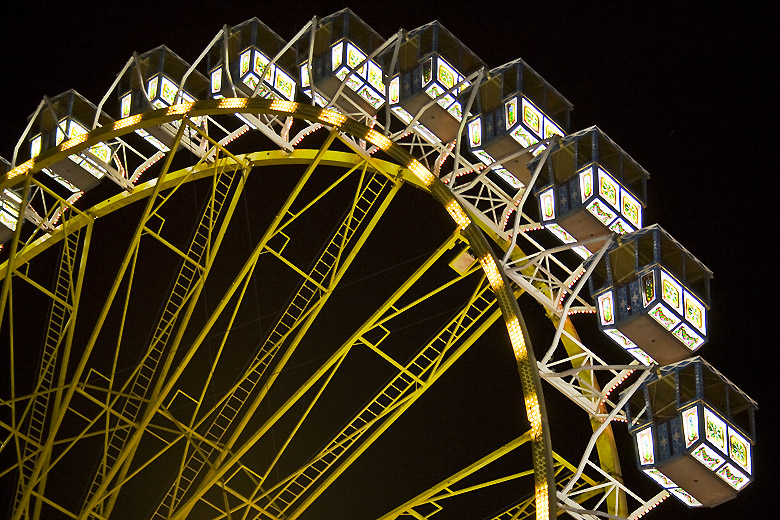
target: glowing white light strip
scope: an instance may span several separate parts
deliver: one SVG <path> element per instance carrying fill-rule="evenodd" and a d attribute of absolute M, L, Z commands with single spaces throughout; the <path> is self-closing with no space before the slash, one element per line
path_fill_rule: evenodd
<path fill-rule="evenodd" d="M 415 159 L 413 159 L 406 167 L 413 172 L 417 176 L 421 182 L 427 186 L 431 186 L 435 179 L 434 175 L 431 172 Z"/>
<path fill-rule="evenodd" d="M 339 113 L 332 110 L 323 109 L 318 117 L 323 121 L 328 124 L 334 126 L 342 126 L 347 119 L 344 115 Z"/>
<path fill-rule="evenodd" d="M 447 203 L 445 207 L 449 214 L 455 220 L 458 225 L 460 229 L 464 229 L 470 225 L 471 221 L 467 215 L 458 202 L 454 198 L 451 201 Z"/>
<path fill-rule="evenodd" d="M 489 253 L 479 258 L 479 260 L 491 286 L 494 291 L 498 291 L 504 288 L 504 282 L 500 272 L 492 256 Z M 522 340 L 523 335 L 516 317 L 513 317 L 514 321 L 508 324 L 508 328 L 512 326 L 509 331 L 511 337 L 514 331 Z M 524 347 L 524 339 L 523 341 L 523 349 Z M 516 323 L 516 330 L 515 326 L 514 322 Z"/>
<path fill-rule="evenodd" d="M 249 99 L 247 98 L 224 98 L 219 100 L 218 108 L 223 109 L 233 109 L 244 108 L 247 106 Z"/>
<path fill-rule="evenodd" d="M 181 115 L 191 110 L 194 105 L 194 102 L 186 102 L 170 106 L 166 111 L 166 115 Z"/>
<path fill-rule="evenodd" d="M 67 150 L 84 142 L 87 140 L 88 134 L 82 134 L 66 141 L 61 145 L 60 150 L 63 151 Z"/>
<path fill-rule="evenodd" d="M 142 114 L 137 114 L 132 116 L 121 119 L 115 122 L 113 126 L 113 130 L 119 130 L 136 124 L 142 120 Z"/>
<path fill-rule="evenodd" d="M 382 134 L 370 128 L 365 137 L 366 140 L 384 151 L 388 150 L 392 144 L 391 140 Z"/>
<path fill-rule="evenodd" d="M 298 103 L 289 101 L 281 100 L 273 100 L 269 108 L 273 111 L 288 112 L 294 112 L 298 107 Z"/>
<path fill-rule="evenodd" d="M 549 520 L 549 489 L 546 481 L 542 481 L 537 483 L 535 489 L 535 497 L 536 501 L 535 505 L 536 509 L 536 516 L 537 520 Z"/>

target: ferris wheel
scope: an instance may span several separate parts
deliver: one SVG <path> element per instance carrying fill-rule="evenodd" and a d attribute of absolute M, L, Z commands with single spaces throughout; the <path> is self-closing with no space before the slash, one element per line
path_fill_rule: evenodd
<path fill-rule="evenodd" d="M 36 518 L 472 518 L 638 518 L 672 495 L 689 507 L 713 506 L 732 498 L 751 481 L 755 402 L 694 353 L 707 341 L 710 270 L 660 227 L 643 223 L 647 172 L 596 126 L 569 134 L 570 103 L 521 59 L 492 69 L 437 21 L 384 39 L 348 9 L 311 22 L 286 41 L 258 19 L 221 30 L 191 64 L 164 46 L 130 57 L 96 105 L 72 90 L 41 102 L 6 166 L 2 182 L 0 330 L 10 371 L 2 399 L 1 480 L 12 519 Z M 544 316 L 552 324 L 533 348 L 521 309 Z M 621 434 L 637 461 L 619 460 Z"/>

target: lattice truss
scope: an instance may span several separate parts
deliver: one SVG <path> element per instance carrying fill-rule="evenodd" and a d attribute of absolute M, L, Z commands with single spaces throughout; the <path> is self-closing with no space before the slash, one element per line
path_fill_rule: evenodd
<path fill-rule="evenodd" d="M 0 312 L 13 363 L 19 364 L 26 344 L 24 312 L 44 323 L 42 350 L 28 381 L 10 380 L 10 394 L 2 396 L 2 478 L 17 477 L 11 518 L 107 518 L 130 506 L 122 492 L 161 474 L 148 515 L 154 518 L 298 518 L 316 503 L 467 351 L 501 317 L 492 293 L 458 228 L 412 262 L 391 291 L 377 296 L 371 312 L 354 311 L 354 323 L 337 333 L 326 324 L 347 319 L 337 305 L 366 293 L 350 294 L 361 281 L 361 251 L 373 247 L 405 183 L 398 167 L 380 160 L 383 148 L 322 122 L 299 121 L 284 115 L 242 113 L 238 107 L 233 117 L 205 115 L 173 121 L 163 128 L 172 139 L 162 150 L 140 132 L 123 133 L 104 143 L 113 153 L 105 164 L 104 200 L 85 212 L 87 194 L 55 176 L 37 175 L 3 187 L 25 202 L 20 217 L 31 223 L 18 232 L 2 270 L 4 281 Z M 522 154 L 545 154 L 553 138 L 487 165 L 470 160 L 460 137 L 444 144 L 418 122 L 422 112 L 468 82 L 479 82 L 485 70 L 469 75 L 402 122 L 387 110 L 371 115 L 349 100 L 342 85 L 326 104 L 404 148 L 445 184 L 497 247 L 503 270 L 518 297 L 525 292 L 542 306 L 556 329 L 551 345 L 537 355 L 540 376 L 584 412 L 594 431 L 574 464 L 555 453 L 553 464 L 559 508 L 575 518 L 640 517 L 667 494 L 644 499 L 627 487 L 607 453 L 614 448 L 610 422 L 625 419 L 622 407 L 645 376 L 646 366 L 607 359 L 580 339 L 569 316 L 595 311 L 583 291 L 592 267 L 571 251 L 588 243 L 554 244 L 527 207 L 538 171 L 529 186 L 510 188 L 491 173 L 492 166 Z M 405 502 L 387 503 L 383 518 L 431 518 L 467 495 L 533 478 L 529 460 L 511 459 L 530 438 L 528 432 L 504 443 Z M 309 440 L 321 406 L 346 372 L 358 370 L 363 363 L 373 367 L 383 380 L 337 424 L 325 438 Z M 94 244 L 114 239 L 97 228 L 104 217 L 115 227 L 134 230 L 118 247 L 105 297 L 87 304 Z M 249 213 L 266 219 L 242 261 L 230 259 L 225 246 L 236 242 L 229 224 Z M 57 484 L 88 453 L 100 453 L 84 488 L 64 494 Z M 494 520 L 536 517 L 534 496 L 531 491 L 495 512 Z M 194 180 L 203 185 L 186 234 L 177 224 L 183 212 L 179 200 Z M 301 165 L 297 174 L 249 185 L 259 168 L 282 164 Z M 262 295 L 269 315 L 260 314 L 256 280 L 261 273 L 286 289 Z M 267 215 L 248 204 L 253 194 L 283 191 Z M 167 267 L 169 286 L 163 293 L 150 294 L 144 283 Z M 220 32 L 185 74 L 195 71 L 208 52 L 223 43 Z M 92 150 L 74 148 L 73 162 L 96 159 Z M 364 60 L 399 45 L 400 32 Z M 631 388 L 618 400 L 613 391 L 630 376 Z M 512 470 L 487 471 L 499 460 L 511 460 Z M 96 108 L 99 113 L 118 88 L 115 82 Z M 172 109 L 188 104 L 180 89 Z M 314 29 L 308 24 L 287 46 Z M 320 338 L 328 338 L 329 350 L 316 348 Z M 19 140 L 13 163 L 29 132 Z M 333 216 L 334 199 L 344 211 Z M 35 114 L 50 108 L 42 101 Z"/>

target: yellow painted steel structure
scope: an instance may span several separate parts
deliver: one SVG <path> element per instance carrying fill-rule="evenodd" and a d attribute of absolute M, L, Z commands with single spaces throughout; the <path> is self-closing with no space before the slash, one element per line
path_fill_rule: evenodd
<path fill-rule="evenodd" d="M 215 518 L 298 518 L 494 323 L 503 318 L 514 353 L 530 429 L 511 443 L 462 470 L 383 517 L 429 518 L 446 498 L 527 476 L 534 479 L 532 498 L 513 508 L 506 518 L 556 517 L 556 489 L 565 484 L 572 466 L 552 452 L 540 379 L 515 294 L 480 226 L 445 185 L 410 154 L 377 131 L 334 111 L 285 101 L 238 98 L 184 103 L 122 119 L 55 147 L 9 171 L 0 188 L 21 187 L 25 200 L 31 186 L 47 189 L 33 175 L 77 151 L 145 127 L 178 121 L 178 134 L 157 178 L 82 210 L 51 193 L 71 214 L 56 230 L 38 230 L 23 241 L 18 225 L 5 263 L 1 265 L 0 321 L 10 342 L 11 394 L 0 406 L 10 408 L 10 423 L 0 425 L 6 433 L 0 452 L 15 453 L 15 464 L 0 469 L 0 478 L 19 474 L 13 519 L 45 517 L 48 510 L 72 518 L 110 518 L 122 490 L 146 470 L 175 460 L 175 479 L 163 490 L 152 518 L 182 519 L 210 510 Z M 344 277 L 404 184 L 411 184 L 429 193 L 450 215 L 456 229 L 411 275 L 260 423 L 255 420 L 302 343 L 337 295 Z M 209 382 L 218 377 L 213 368 L 205 371 L 200 396 L 181 383 L 217 330 L 224 330 L 213 357 L 220 360 L 260 258 L 274 257 L 300 280 L 296 291 L 236 380 L 217 400 L 204 394 Z M 312 458 L 273 484 L 269 477 L 349 353 L 361 346 L 378 356 L 395 376 Z M 304 171 L 215 304 L 196 318 L 205 285 L 225 273 L 213 271 L 251 171 L 267 167 L 303 165 Z M 236 156 L 189 122 L 191 117 L 229 115 L 239 113 L 267 114 L 319 122 L 332 130 L 318 150 L 265 151 Z M 136 277 L 142 239 L 173 255 L 180 263 L 142 354 L 129 376 L 116 374 L 124 333 L 134 325 L 128 321 L 129 299 Z M 105 299 L 84 344 L 73 345 L 78 312 L 84 305 L 84 279 L 95 223 L 136 203 L 143 206 Z M 34 288 L 51 301 L 39 374 L 32 393 L 19 393 L 13 373 L 21 347 L 15 342 L 14 317 L 25 303 L 15 300 L 15 280 Z M 405 362 L 383 347 L 393 319 L 407 315 L 450 288 L 467 285 L 468 300 L 415 355 Z M 332 193 L 349 182 L 356 184 L 344 214 L 317 257 L 307 267 L 289 255 L 290 230 Z M 59 503 L 47 486 L 47 475 L 86 442 L 99 445 L 102 455 L 85 495 L 76 508 Z M 163 211 L 188 182 L 210 179 L 209 194 L 188 244 L 165 236 Z M 455 491 L 452 485 L 501 456 L 530 441 L 532 466 L 508 477 Z M 445 254 L 460 243 L 468 246 L 479 262 L 411 298 L 412 290 Z M 213 153 L 189 168 L 170 171 L 184 130 L 198 132 L 211 143 Z M 246 462 L 262 439 L 301 408 L 300 415 L 266 467 L 259 470 Z M 57 244 L 62 244 L 53 291 L 35 279 L 34 258 L 45 255 Z M 392 161 L 375 159 L 356 149 L 345 151 L 332 148 L 342 132 L 379 147 Z M 116 334 L 110 373 L 98 371 L 90 362 L 105 345 L 104 328 Z M 597 445 L 602 467 L 619 477 L 619 465 L 610 432 Z M 318 168 L 337 167 L 343 172 L 312 196 L 308 185 Z M 192 408 L 189 422 L 176 415 L 176 406 Z M 623 515 L 625 505 L 615 498 L 610 511 Z M 434 511 L 417 512 L 433 503 Z M 81 421 L 74 431 L 73 415 Z M 563 341 L 572 352 L 578 346 Z M 83 412 L 88 405 L 99 411 Z"/>

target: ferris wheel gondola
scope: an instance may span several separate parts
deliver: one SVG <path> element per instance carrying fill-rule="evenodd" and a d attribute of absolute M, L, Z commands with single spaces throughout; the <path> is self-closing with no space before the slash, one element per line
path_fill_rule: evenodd
<path fill-rule="evenodd" d="M 5 242 L 0 313 L 12 374 L 3 402 L 2 476 L 12 494 L 11 518 L 69 517 L 74 518 L 292 518 L 328 515 L 394 518 L 470 513 L 498 519 L 555 516 L 637 518 L 671 494 L 691 505 L 712 505 L 732 496 L 752 479 L 753 430 L 740 429 L 727 410 L 688 400 L 676 404 L 722 422 L 745 449 L 727 453 L 730 474 L 747 479 L 735 489 L 720 466 L 713 468 L 712 486 L 732 486 L 709 502 L 707 484 L 694 488 L 663 464 L 680 454 L 696 469 L 707 463 L 685 451 L 657 452 L 666 424 L 655 403 L 643 417 L 628 410 L 660 384 L 682 384 L 670 377 L 654 379 L 653 370 L 694 351 L 684 340 L 694 334 L 702 340 L 709 295 L 698 291 L 710 272 L 659 228 L 642 228 L 647 173 L 596 127 L 567 135 L 571 105 L 522 60 L 492 70 L 437 21 L 385 40 L 348 9 L 311 22 L 287 42 L 257 19 L 222 29 L 191 65 L 164 46 L 131 57 L 100 104 L 92 104 L 73 90 L 41 103 L 23 137 L 30 157 L 14 157 L 3 178 L 0 237 Z M 482 427 L 489 436 L 475 460 L 430 446 L 417 452 L 410 443 L 438 433 L 427 412 L 414 414 L 429 401 L 442 409 L 466 378 L 449 381 L 494 323 L 502 329 L 514 375 L 506 428 Z M 612 421 L 627 420 L 639 453 L 649 447 L 658 460 L 639 468 L 662 486 L 648 497 L 623 479 Z M 525 292 L 540 305 L 556 330 L 549 350 L 535 352 L 517 299 Z M 574 410 L 564 422 L 580 421 L 588 431 L 562 453 L 554 452 L 557 417 L 548 417 L 548 399 Z M 655 341 L 637 323 L 673 300 L 665 285 L 678 289 L 677 323 Z M 621 333 L 636 349 L 586 343 L 573 326 L 580 313 L 614 340 Z M 630 302 L 649 272 L 656 290 L 640 313 Z M 344 503 L 345 488 L 389 491 L 365 503 Z M 41 355 L 27 360 L 20 349 L 42 340 Z M 756 404 L 722 377 L 723 385 L 744 397 L 751 418 Z M 401 463 L 422 474 L 407 479 Z M 675 488 L 660 481 L 665 467 Z M 590 283 L 593 299 L 582 293 Z"/>

